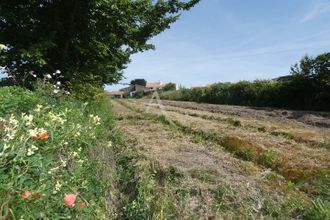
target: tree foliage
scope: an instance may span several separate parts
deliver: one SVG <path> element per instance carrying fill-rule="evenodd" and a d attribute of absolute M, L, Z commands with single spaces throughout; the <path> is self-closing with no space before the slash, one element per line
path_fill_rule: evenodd
<path fill-rule="evenodd" d="M 137 85 L 146 86 L 147 82 L 145 79 L 135 79 L 131 81 L 130 84 L 135 85 Z"/>
<path fill-rule="evenodd" d="M 105 83 L 112 83 L 121 79 L 123 70 L 129 61 L 130 55 L 150 49 L 155 47 L 147 41 L 162 32 L 178 19 L 180 11 L 188 10 L 200 0 L 194 0 L 182 2 L 178 0 L 160 0 L 156 1 L 150 0 L 0 0 L 0 43 L 5 44 L 8 49 L 0 51 L 0 66 L 6 66 L 9 75 L 15 78 L 18 83 L 23 84 L 23 78 L 25 82 L 33 80 L 33 74 L 40 78 L 45 74 L 54 72 L 59 68 L 64 76 L 62 82 L 75 81 L 78 77 L 80 81 L 97 81 L 101 85 Z"/>
<path fill-rule="evenodd" d="M 176 84 L 174 83 L 170 83 L 172 82 L 168 83 L 164 86 L 163 90 L 165 91 L 169 91 L 176 90 Z"/>

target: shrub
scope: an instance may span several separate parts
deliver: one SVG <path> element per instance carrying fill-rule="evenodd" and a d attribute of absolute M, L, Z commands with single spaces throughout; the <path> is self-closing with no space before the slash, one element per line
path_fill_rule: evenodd
<path fill-rule="evenodd" d="M 27 112 L 31 109 L 38 103 L 38 99 L 39 97 L 34 93 L 28 90 L 18 87 L 13 86 L 11 87 L 1 87 L 0 90 L 0 115 L 4 115 L 7 113 L 23 112 Z"/>

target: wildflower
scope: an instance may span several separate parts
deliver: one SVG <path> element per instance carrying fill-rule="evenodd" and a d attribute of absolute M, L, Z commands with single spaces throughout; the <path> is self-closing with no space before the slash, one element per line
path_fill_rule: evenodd
<path fill-rule="evenodd" d="M 15 136 L 15 132 L 11 133 L 7 133 L 6 136 L 6 140 L 13 140 Z"/>
<path fill-rule="evenodd" d="M 74 151 L 73 153 L 73 157 L 78 157 L 80 155 L 78 153 Z"/>
<path fill-rule="evenodd" d="M 88 205 L 84 202 L 80 202 L 82 203 L 79 203 L 79 207 L 84 207 Z"/>
<path fill-rule="evenodd" d="M 27 156 L 31 156 L 35 153 L 34 152 L 33 150 L 29 148 L 27 154 Z"/>
<path fill-rule="evenodd" d="M 76 132 L 74 136 L 77 137 L 78 137 L 82 134 L 79 132 L 80 131 Z"/>
<path fill-rule="evenodd" d="M 66 119 L 64 119 L 59 115 L 61 114 L 55 114 L 51 112 L 48 113 L 48 114 L 50 118 L 51 122 L 54 122 L 52 123 L 63 125 L 66 121 Z"/>
<path fill-rule="evenodd" d="M 25 191 L 22 196 L 23 199 L 27 199 L 33 194 L 29 191 Z"/>
<path fill-rule="evenodd" d="M 58 191 L 61 189 L 62 185 L 61 183 L 57 181 L 55 186 L 55 190 Z"/>
<path fill-rule="evenodd" d="M 61 161 L 59 162 L 61 162 L 63 167 L 66 167 L 67 165 L 67 161 L 61 159 Z"/>
<path fill-rule="evenodd" d="M 64 200 L 67 206 L 72 207 L 74 207 L 74 204 L 76 200 L 76 195 L 72 194 L 66 194 L 64 198 Z"/>
<path fill-rule="evenodd" d="M 56 70 L 55 74 L 56 73 L 57 74 L 61 74 L 61 71 L 60 70 Z"/>
<path fill-rule="evenodd" d="M 46 132 L 41 134 L 33 136 L 31 137 L 34 139 L 48 139 L 49 137 L 48 133 Z"/>
<path fill-rule="evenodd" d="M 24 122 L 25 120 L 25 125 L 27 126 L 31 126 L 32 124 L 33 119 L 33 115 L 29 114 L 29 115 L 24 114 L 23 117 Z"/>
<path fill-rule="evenodd" d="M 70 95 L 70 92 L 68 91 L 66 91 L 65 94 Z"/>
<path fill-rule="evenodd" d="M 58 86 L 62 84 L 60 83 L 62 82 L 58 81 L 56 83 Z"/>
<path fill-rule="evenodd" d="M 16 120 L 14 115 L 12 114 L 9 119 L 9 124 L 13 126 L 15 129 L 18 125 L 18 120 Z"/>
<path fill-rule="evenodd" d="M 36 112 L 40 112 L 43 107 L 42 105 L 38 104 L 34 110 Z"/>
<path fill-rule="evenodd" d="M 31 150 L 35 151 L 39 150 L 37 149 L 39 148 L 33 145 L 31 146 Z"/>
<path fill-rule="evenodd" d="M 55 94 L 59 93 L 59 90 L 58 89 L 54 89 L 53 92 Z"/>
<path fill-rule="evenodd" d="M 48 74 L 44 76 L 48 79 L 51 79 L 53 77 L 49 74 Z"/>

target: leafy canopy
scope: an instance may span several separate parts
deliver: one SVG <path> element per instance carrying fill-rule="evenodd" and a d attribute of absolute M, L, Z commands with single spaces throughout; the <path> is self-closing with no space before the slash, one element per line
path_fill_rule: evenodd
<path fill-rule="evenodd" d="M 146 86 L 147 82 L 145 79 L 133 79 L 135 80 L 131 80 L 130 84 L 133 85 L 137 85 Z"/>
<path fill-rule="evenodd" d="M 122 71 L 129 62 L 130 55 L 150 49 L 155 47 L 147 41 L 171 26 L 169 25 L 177 20 L 182 10 L 188 10 L 200 0 L 181 1 L 179 0 L 58 0 L 0 0 L 0 42 L 8 47 L 0 52 L 0 66 L 6 66 L 8 74 L 12 77 L 9 81 L 15 79 L 17 84 L 27 84 L 34 79 L 33 74 L 37 75 L 37 78 L 42 78 L 44 74 L 51 73 L 59 69 L 64 76 L 62 82 L 91 81 L 101 84 L 105 83 L 112 83 L 121 79 Z"/>

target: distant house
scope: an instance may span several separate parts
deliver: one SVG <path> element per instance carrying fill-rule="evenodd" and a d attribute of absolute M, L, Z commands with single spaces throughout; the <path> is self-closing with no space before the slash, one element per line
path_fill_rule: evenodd
<path fill-rule="evenodd" d="M 113 98 L 123 98 L 123 97 L 125 93 L 122 91 L 113 91 L 105 93 Z"/>
<path fill-rule="evenodd" d="M 160 82 L 147 82 L 146 87 L 146 88 L 150 90 L 154 90 L 163 89 L 166 84 L 164 84 Z"/>
<path fill-rule="evenodd" d="M 121 89 L 120 91 L 124 93 L 125 94 L 129 94 L 129 96 L 134 97 L 136 93 L 141 92 L 145 93 L 144 92 L 148 89 L 144 86 L 140 85 L 136 84 L 137 85 L 131 85 L 128 87 Z"/>

